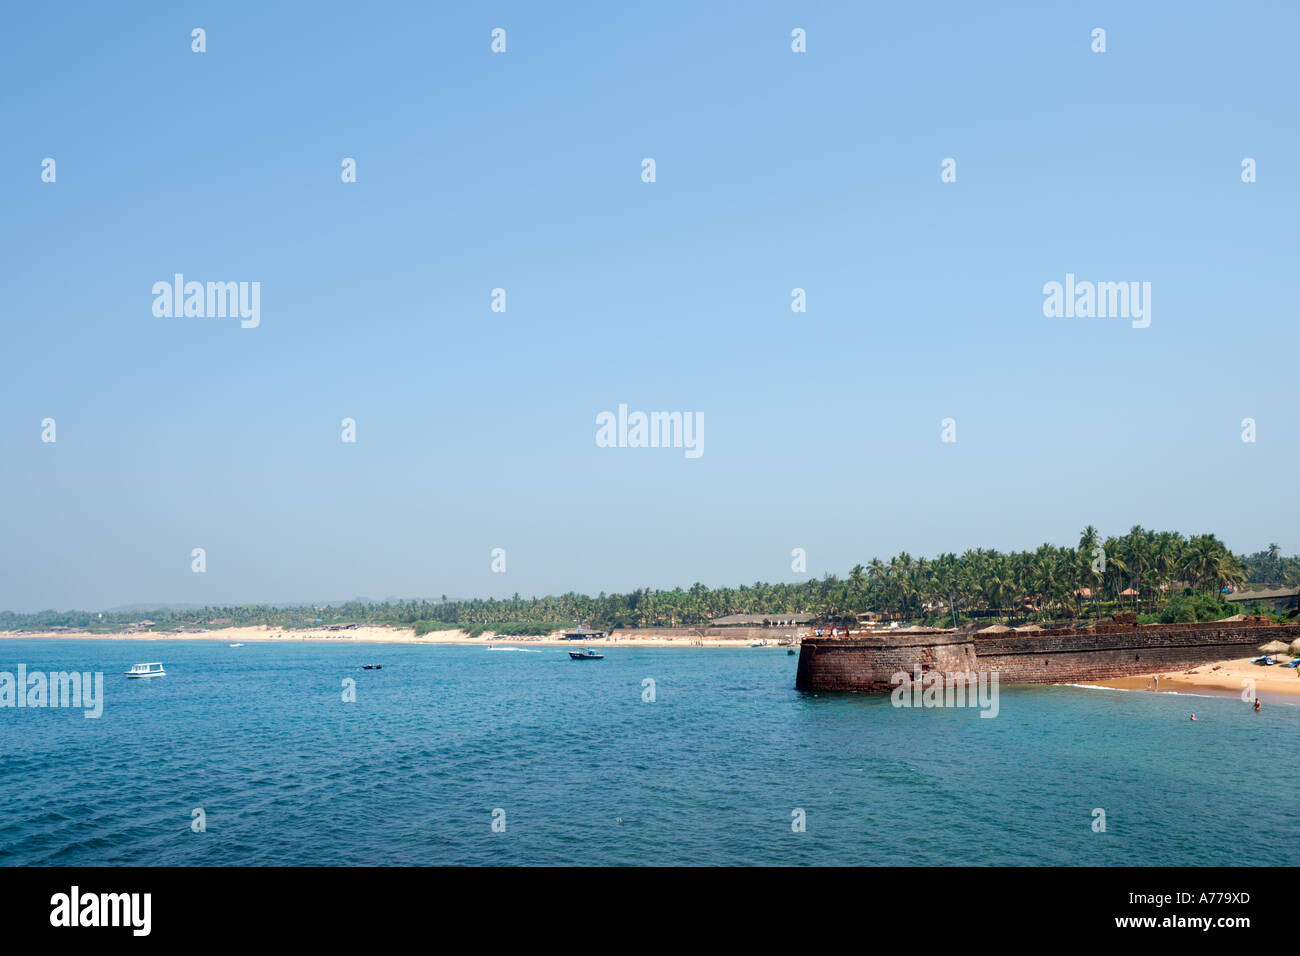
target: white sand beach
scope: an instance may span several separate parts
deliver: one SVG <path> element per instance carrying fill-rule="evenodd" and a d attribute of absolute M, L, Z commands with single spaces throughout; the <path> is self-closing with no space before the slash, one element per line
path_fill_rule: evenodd
<path fill-rule="evenodd" d="M 539 646 L 626 645 L 648 647 L 749 647 L 749 640 L 739 636 L 733 639 L 670 636 L 650 631 L 643 633 L 616 630 L 604 640 L 565 640 L 559 630 L 544 637 L 503 635 L 488 631 L 475 638 L 460 630 L 442 630 L 416 636 L 413 628 L 362 625 L 348 630 L 331 630 L 324 628 L 288 629 L 265 626 L 233 627 L 209 630 L 142 630 L 102 633 L 67 631 L 0 631 L 0 639 L 55 639 L 169 641 L 217 641 L 231 643 L 298 641 L 410 644 L 459 644 L 474 645 L 503 644 Z M 768 646 L 777 645 L 774 637 Z"/>

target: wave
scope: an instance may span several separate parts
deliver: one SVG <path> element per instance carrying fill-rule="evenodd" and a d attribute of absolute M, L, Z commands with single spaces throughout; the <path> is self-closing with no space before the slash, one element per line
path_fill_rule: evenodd
<path fill-rule="evenodd" d="M 1064 683 L 1053 686 L 1070 687 L 1093 690 L 1116 691 L 1126 693 L 1150 693 L 1162 696 L 1180 696 L 1210 699 L 1235 699 L 1240 697 L 1239 693 L 1235 691 L 1224 691 L 1217 693 L 1200 693 L 1185 691 L 1161 691 L 1157 692 L 1147 691 L 1142 688 L 1119 688 L 1086 684 L 1068 683 Z M 1300 706 L 1300 702 L 1285 700 L 1280 700 L 1270 697 L 1268 700 L 1272 703 L 1284 706 Z M 1265 689 L 1259 692 L 1266 695 L 1270 692 Z"/>
<path fill-rule="evenodd" d="M 1161 696 L 1182 696 L 1212 698 L 1222 699 L 1236 694 L 1222 693 L 1218 694 L 1206 693 L 1198 693 L 1174 691 L 1148 691 L 1144 688 L 1121 688 L 1086 684 L 1067 683 L 1056 686 L 1063 686 L 1094 690 L 1116 691 L 1126 693 L 1149 693 Z"/>

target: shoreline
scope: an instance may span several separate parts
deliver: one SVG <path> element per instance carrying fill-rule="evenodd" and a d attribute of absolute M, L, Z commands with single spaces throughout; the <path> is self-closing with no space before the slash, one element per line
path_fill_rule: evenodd
<path fill-rule="evenodd" d="M 1209 696 L 1239 698 L 1248 687 L 1247 681 L 1253 681 L 1256 694 L 1264 701 L 1270 698 L 1296 704 L 1295 698 L 1300 697 L 1300 668 L 1288 668 L 1278 664 L 1268 667 L 1251 664 L 1249 657 L 1203 665 L 1183 671 L 1165 671 L 1135 676 L 1096 681 L 1077 681 L 1075 685 L 1157 693 L 1194 693 Z M 1159 676 L 1159 690 L 1152 685 L 1153 678 Z"/>
<path fill-rule="evenodd" d="M 150 631 L 99 633 L 81 631 L 33 632 L 0 631 L 0 640 L 52 639 L 164 641 L 196 641 L 257 643 L 278 643 L 303 641 L 408 645 L 412 644 L 484 646 L 491 645 L 566 647 L 601 646 L 751 648 L 748 638 L 725 639 L 713 637 L 694 638 L 659 635 L 649 632 L 643 637 L 616 631 L 612 636 L 601 640 L 567 640 L 553 633 L 544 637 L 499 635 L 494 632 L 486 632 L 476 638 L 461 630 L 434 631 L 417 637 L 411 627 L 364 626 L 344 631 L 328 631 L 320 628 L 289 630 L 259 625 L 198 632 Z M 777 648 L 776 641 L 771 639 L 768 648 Z"/>

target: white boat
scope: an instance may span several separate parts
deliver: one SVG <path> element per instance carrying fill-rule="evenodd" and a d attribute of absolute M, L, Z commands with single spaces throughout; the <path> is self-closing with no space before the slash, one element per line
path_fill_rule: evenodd
<path fill-rule="evenodd" d="M 137 664 L 123 674 L 129 678 L 148 678 L 162 676 L 166 676 L 162 663 L 158 662 Z"/>
<path fill-rule="evenodd" d="M 245 646 L 242 642 L 236 642 L 238 643 L 233 643 L 229 645 L 230 648 L 236 648 Z"/>

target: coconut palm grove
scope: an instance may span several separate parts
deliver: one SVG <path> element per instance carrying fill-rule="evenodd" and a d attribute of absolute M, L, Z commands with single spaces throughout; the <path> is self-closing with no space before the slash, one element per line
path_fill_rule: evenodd
<path fill-rule="evenodd" d="M 1237 613 L 1270 613 L 1271 602 L 1244 605 L 1224 600 L 1231 592 L 1294 587 L 1300 584 L 1300 556 L 1283 557 L 1275 543 L 1251 555 L 1234 555 L 1217 536 L 1131 528 L 1127 534 L 1103 538 L 1096 528 L 1087 526 L 1074 547 L 1046 543 L 1031 551 L 1002 552 L 983 548 L 916 559 L 906 552 L 856 565 L 843 577 L 832 574 L 795 583 L 771 583 L 711 588 L 700 583 L 666 590 L 643 588 L 630 593 L 495 599 L 437 599 L 377 603 L 354 601 L 308 606 L 244 605 L 231 607 L 131 609 L 105 612 L 0 613 L 0 629 L 62 628 L 108 632 L 134 625 L 157 629 L 257 625 L 297 628 L 351 622 L 414 627 L 417 633 L 455 629 L 478 633 L 544 634 L 563 627 L 626 628 L 704 625 L 730 614 L 806 613 L 821 622 L 850 625 L 864 618 L 941 626 L 1089 618 L 1124 611 L 1136 612 L 1143 623 L 1213 620 Z"/>

